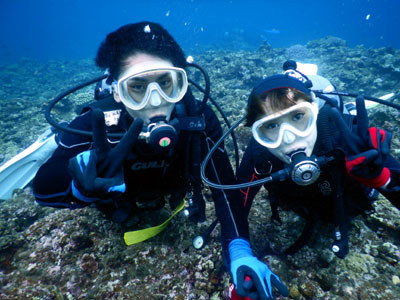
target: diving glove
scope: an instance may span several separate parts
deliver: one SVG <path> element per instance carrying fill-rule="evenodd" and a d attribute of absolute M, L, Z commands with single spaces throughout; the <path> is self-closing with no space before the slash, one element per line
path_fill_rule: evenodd
<path fill-rule="evenodd" d="M 69 169 L 73 177 L 72 184 L 72 193 L 74 197 L 84 202 L 90 203 L 105 198 L 111 198 L 125 192 L 126 188 L 124 180 L 123 169 L 120 169 L 114 176 L 107 178 L 98 177 L 96 166 L 97 164 L 97 158 L 95 150 L 91 150 L 89 151 L 85 151 L 70 159 L 69 164 Z"/>
<path fill-rule="evenodd" d="M 354 155 L 346 155 L 346 167 L 348 174 L 364 185 L 371 188 L 379 188 L 385 186 L 389 183 L 391 174 L 389 169 L 384 166 L 385 159 L 390 151 L 390 143 L 392 134 L 384 130 L 373 127 L 368 129 L 370 137 L 370 149 Z"/>
<path fill-rule="evenodd" d="M 363 96 L 359 95 L 356 99 L 357 116 L 355 128 L 355 131 L 350 131 L 341 118 L 339 120 L 335 117 L 336 124 L 341 131 L 345 145 L 346 161 L 346 169 L 348 174 L 362 184 L 371 188 L 376 188 L 385 187 L 390 181 L 390 170 L 385 167 L 385 162 L 390 150 L 390 145 L 392 134 L 387 131 L 373 127 L 369 128 L 369 119 Z"/>
<path fill-rule="evenodd" d="M 229 245 L 229 252 L 231 261 L 230 268 L 237 295 L 244 297 L 246 296 L 252 299 L 269 300 L 273 300 L 272 289 L 272 285 L 274 285 L 282 295 L 286 297 L 289 293 L 287 287 L 280 281 L 279 277 L 270 270 L 267 265 L 257 259 L 252 253 L 249 242 L 243 239 L 233 239 Z"/>
<path fill-rule="evenodd" d="M 68 167 L 73 177 L 72 184 L 72 193 L 79 200 L 90 203 L 102 199 L 107 199 L 115 197 L 125 192 L 126 188 L 124 178 L 123 163 L 126 157 L 131 151 L 141 131 L 144 122 L 139 118 L 134 121 L 127 132 L 115 148 L 111 148 L 107 139 L 106 127 L 104 119 L 104 114 L 99 108 L 92 111 L 92 120 L 94 147 L 94 150 L 85 151 L 70 159 Z"/>
<path fill-rule="evenodd" d="M 226 293 L 226 300 L 255 300 L 245 296 L 246 297 L 241 297 L 236 293 L 235 286 L 232 282 L 229 287 L 227 292 Z"/>

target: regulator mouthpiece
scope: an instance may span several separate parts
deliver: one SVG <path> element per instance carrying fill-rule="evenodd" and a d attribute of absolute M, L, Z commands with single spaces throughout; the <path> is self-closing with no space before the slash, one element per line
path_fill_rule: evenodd
<path fill-rule="evenodd" d="M 147 127 L 147 132 L 141 133 L 141 137 L 146 139 L 146 142 L 152 146 L 154 150 L 159 151 L 163 151 L 168 150 L 173 147 L 176 143 L 178 139 L 178 134 L 175 128 L 166 121 L 165 117 L 155 117 L 150 120 L 150 124 Z"/>
<path fill-rule="evenodd" d="M 292 154 L 291 156 L 292 164 L 291 162 L 292 169 L 290 175 L 292 180 L 297 184 L 303 186 L 309 185 L 315 182 L 319 178 L 320 174 L 320 168 L 316 161 L 316 159 L 311 157 L 307 157 L 304 151 L 299 151 Z"/>

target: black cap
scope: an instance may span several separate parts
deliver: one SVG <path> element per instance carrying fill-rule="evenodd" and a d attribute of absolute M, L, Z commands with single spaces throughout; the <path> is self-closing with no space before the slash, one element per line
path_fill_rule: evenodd
<path fill-rule="evenodd" d="M 269 76 L 257 84 L 253 89 L 248 101 L 249 105 L 253 95 L 259 96 L 268 92 L 272 90 L 283 88 L 292 88 L 296 89 L 305 94 L 311 96 L 311 91 L 299 80 L 287 75 L 281 74 Z"/>

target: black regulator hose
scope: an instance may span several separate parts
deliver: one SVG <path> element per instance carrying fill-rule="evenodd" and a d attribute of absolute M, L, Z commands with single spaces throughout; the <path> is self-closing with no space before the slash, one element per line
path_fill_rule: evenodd
<path fill-rule="evenodd" d="M 338 107 L 338 105 L 336 101 L 336 100 L 333 99 L 328 97 L 325 95 L 321 93 L 315 93 L 315 95 L 321 99 L 325 100 L 328 103 L 333 107 L 335 107 L 341 111 L 342 113 L 343 109 L 343 108 L 341 104 L 339 105 L 342 107 Z"/>
<path fill-rule="evenodd" d="M 48 123 L 57 129 L 73 134 L 84 135 L 82 136 L 92 137 L 93 133 L 92 131 L 88 131 L 80 130 L 68 127 L 60 124 L 55 120 L 51 117 L 51 111 L 58 102 L 68 95 L 84 87 L 88 86 L 104 79 L 109 75 L 105 74 L 75 86 L 60 94 L 52 100 L 51 100 L 46 108 L 45 113 L 45 117 Z M 120 133 L 111 133 L 107 135 L 111 137 L 119 138 L 124 135 Z"/>
<path fill-rule="evenodd" d="M 217 150 L 219 146 L 228 135 L 237 127 L 242 123 L 246 116 L 244 116 L 234 123 L 231 128 L 228 129 L 214 145 L 208 153 L 204 159 L 201 166 L 201 176 L 203 181 L 208 185 L 213 188 L 224 190 L 240 189 L 260 185 L 264 184 L 268 182 L 277 181 L 282 181 L 287 179 L 290 175 L 290 171 L 286 168 L 274 173 L 267 177 L 262 179 L 251 182 L 246 183 L 229 185 L 225 185 L 217 184 L 212 182 L 206 177 L 205 172 L 206 167 L 213 153 Z"/>
<path fill-rule="evenodd" d="M 330 92 L 316 91 L 312 91 L 318 96 L 320 96 L 322 94 L 328 95 L 327 94 L 331 95 L 335 95 L 349 97 L 356 98 L 361 94 L 343 92 L 335 91 Z M 389 101 L 385 100 L 370 96 L 364 96 L 365 99 L 368 100 L 376 102 L 396 109 L 400 111 L 400 105 L 393 103 Z"/>
<path fill-rule="evenodd" d="M 208 97 L 212 104 L 214 105 L 221 115 L 228 128 L 232 127 L 225 113 L 221 107 L 217 102 L 215 102 L 217 101 L 210 96 Z M 234 147 L 235 154 L 236 172 L 237 173 L 239 166 L 239 153 L 237 141 L 234 131 L 232 131 L 231 134 L 232 139 Z M 204 93 L 205 93 L 205 90 L 195 82 L 189 79 L 189 82 L 193 85 L 200 91 Z"/>
<path fill-rule="evenodd" d="M 187 65 L 195 68 L 199 70 L 202 74 L 204 78 L 205 82 L 205 89 L 200 90 L 204 93 L 204 95 L 202 100 L 202 104 L 201 111 L 203 111 L 205 107 L 206 103 L 210 96 L 210 81 L 209 77 L 207 73 L 203 68 L 196 64 L 192 63 L 188 63 Z M 191 82 L 192 83 L 194 81 L 189 80 L 189 82 Z M 195 87 L 199 88 L 199 84 Z"/>

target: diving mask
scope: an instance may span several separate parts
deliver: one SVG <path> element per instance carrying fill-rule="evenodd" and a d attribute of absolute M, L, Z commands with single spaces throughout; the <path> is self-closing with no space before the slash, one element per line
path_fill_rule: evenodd
<path fill-rule="evenodd" d="M 178 103 L 184 96 L 188 87 L 188 80 L 185 70 L 163 63 L 150 65 L 146 63 L 142 63 L 128 69 L 118 80 L 113 83 L 115 91 L 116 91 L 124 105 L 133 110 L 140 110 L 144 108 L 150 100 L 153 106 L 160 106 L 162 99 L 170 103 Z"/>
<path fill-rule="evenodd" d="M 267 116 L 256 121 L 252 126 L 252 133 L 257 142 L 268 148 L 277 148 L 284 142 L 287 144 L 291 144 L 299 137 L 305 138 L 312 132 L 316 125 L 318 110 L 317 106 L 308 102 L 302 102 L 284 110 Z"/>

